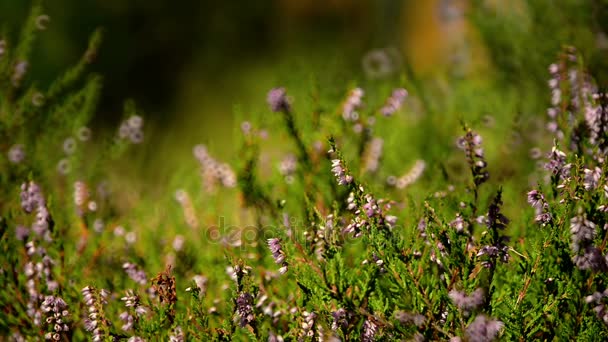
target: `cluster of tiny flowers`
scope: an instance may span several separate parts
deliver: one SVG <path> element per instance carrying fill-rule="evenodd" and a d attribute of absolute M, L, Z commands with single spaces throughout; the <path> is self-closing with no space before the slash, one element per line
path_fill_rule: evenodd
<path fill-rule="evenodd" d="M 6 41 L 2 39 L 1 41 L 0 39 L 0 58 L 3 57 L 6 51 Z"/>
<path fill-rule="evenodd" d="M 348 169 L 345 168 L 341 159 L 333 159 L 332 162 L 332 166 L 331 170 L 334 174 L 337 180 L 339 185 L 344 185 L 349 184 L 353 181 L 353 177 L 349 174 Z"/>
<path fill-rule="evenodd" d="M 602 174 L 602 170 L 598 167 L 596 167 L 592 169 L 586 169 L 586 168 L 583 170 L 584 174 L 584 181 L 583 183 L 585 190 L 589 191 L 597 188 L 600 182 L 600 181 Z"/>
<path fill-rule="evenodd" d="M 384 78 L 396 72 L 400 67 L 401 57 L 399 51 L 395 48 L 387 47 L 389 48 L 375 49 L 370 51 L 362 58 L 362 67 L 367 76 L 371 78 Z"/>
<path fill-rule="evenodd" d="M 598 318 L 602 320 L 605 325 L 608 325 L 608 309 L 604 302 L 604 298 L 608 297 L 608 288 L 602 292 L 596 292 L 591 295 L 586 297 L 585 299 L 588 304 L 594 304 L 593 310 L 596 314 Z"/>
<path fill-rule="evenodd" d="M 353 313 L 342 308 L 341 308 L 333 312 L 332 313 L 333 320 L 331 325 L 331 329 L 335 331 L 339 330 L 346 331 L 346 330 L 352 322 Z"/>
<path fill-rule="evenodd" d="M 22 162 L 25 158 L 26 154 L 25 153 L 25 147 L 21 144 L 16 144 L 12 146 L 11 147 L 8 152 L 8 158 L 10 162 L 14 164 L 18 164 Z"/>
<path fill-rule="evenodd" d="M 169 336 L 169 341 L 172 342 L 183 342 L 185 341 L 185 337 L 182 328 L 179 326 L 177 326 L 172 332 Z"/>
<path fill-rule="evenodd" d="M 276 306 L 276 303 L 272 301 L 266 302 L 268 298 L 267 294 L 262 294 L 259 298 L 255 306 L 257 309 L 261 309 L 262 313 L 273 319 L 273 324 L 277 324 L 281 315 L 283 315 L 283 311 L 279 309 L 275 310 Z"/>
<path fill-rule="evenodd" d="M 387 184 L 391 186 L 397 187 L 399 189 L 403 189 L 415 183 L 423 174 L 426 167 L 426 162 L 423 160 L 416 160 L 415 164 L 414 164 L 410 170 L 398 178 L 394 176 L 389 176 L 387 179 Z"/>
<path fill-rule="evenodd" d="M 452 290 L 449 292 L 449 296 L 453 303 L 462 311 L 465 316 L 468 316 L 472 311 L 476 310 L 482 306 L 484 302 L 485 298 L 483 289 L 479 288 L 467 296 L 465 292 L 463 292 L 456 290 Z"/>
<path fill-rule="evenodd" d="M 181 205 L 183 213 L 185 219 L 187 224 L 192 228 L 197 228 L 199 225 L 199 223 L 194 206 L 188 193 L 184 189 L 180 189 L 176 191 L 175 196 L 176 201 Z"/>
<path fill-rule="evenodd" d="M 74 202 L 76 209 L 78 215 L 80 216 L 84 214 L 86 210 L 93 212 L 97 211 L 97 202 L 93 201 L 89 201 L 90 193 L 87 186 L 85 182 L 81 181 L 75 181 L 74 184 Z"/>
<path fill-rule="evenodd" d="M 381 113 L 385 116 L 391 116 L 401 108 L 405 99 L 408 95 L 408 92 L 402 88 L 398 88 L 393 91 L 391 96 L 387 100 L 386 104 L 380 109 Z"/>
<path fill-rule="evenodd" d="M 134 144 L 138 144 L 142 143 L 144 138 L 143 127 L 144 121 L 142 117 L 138 115 L 132 115 L 132 116 L 123 121 L 119 127 L 118 132 L 118 137 L 122 140 L 130 139 L 128 140 Z"/>
<path fill-rule="evenodd" d="M 122 330 L 126 331 L 130 331 L 137 320 L 139 316 L 141 316 L 147 313 L 146 307 L 142 306 L 140 300 L 139 296 L 132 291 L 134 290 L 128 290 L 125 296 L 121 298 L 127 308 L 133 311 L 136 315 L 132 315 L 129 311 L 122 312 L 119 317 L 124 323 L 121 328 Z"/>
<path fill-rule="evenodd" d="M 31 318 L 34 325 L 41 325 L 42 313 L 39 304 L 45 297 L 39 291 L 38 286 L 45 282 L 47 291 L 54 292 L 59 286 L 57 282 L 53 279 L 52 270 L 54 262 L 47 254 L 44 248 L 36 246 L 35 241 L 29 241 L 25 244 L 27 256 L 31 259 L 24 265 L 24 274 L 26 277 L 26 288 L 29 295 L 27 306 L 27 315 Z M 38 262 L 33 261 L 36 258 L 40 258 Z"/>
<path fill-rule="evenodd" d="M 357 111 L 363 106 L 362 98 L 364 95 L 364 91 L 360 88 L 356 88 L 351 90 L 348 96 L 343 105 L 342 112 L 343 119 L 346 121 L 357 121 L 360 117 Z"/>
<path fill-rule="evenodd" d="M 279 165 L 279 172 L 285 179 L 288 184 L 292 183 L 294 179 L 293 177 L 297 169 L 298 164 L 296 156 L 292 154 L 288 154 L 288 155 L 284 157 L 281 161 Z"/>
<path fill-rule="evenodd" d="M 212 157 L 210 155 L 204 145 L 196 145 L 193 150 L 195 158 L 199 161 L 201 169 L 201 175 L 206 188 L 209 191 L 213 191 L 217 183 L 221 183 L 224 187 L 232 188 L 236 186 L 236 174 L 229 165 L 225 163 L 221 163 Z"/>
<path fill-rule="evenodd" d="M 548 161 L 545 165 L 545 169 L 546 169 L 552 173 L 552 175 L 558 179 L 567 180 L 570 175 L 570 172 L 572 165 L 571 163 L 566 164 L 566 154 L 562 151 L 557 148 L 557 146 L 553 146 L 551 151 L 548 157 Z"/>
<path fill-rule="evenodd" d="M 127 262 L 122 266 L 125 271 L 130 278 L 137 283 L 141 285 L 146 285 L 147 283 L 147 278 L 145 272 L 145 271 L 140 268 L 135 264 Z"/>
<path fill-rule="evenodd" d="M 586 218 L 583 214 L 579 214 L 571 219 L 571 223 L 570 228 L 572 244 L 571 245 L 572 252 L 574 252 L 573 261 L 577 267 L 583 270 L 588 270 L 588 269 L 596 271 L 605 270 L 608 266 L 605 258 L 597 247 L 593 245 L 593 241 L 596 235 L 596 225 L 591 221 Z"/>
<path fill-rule="evenodd" d="M 303 340 L 307 338 L 308 337 L 314 337 L 315 318 L 318 316 L 313 312 L 304 311 L 302 314 L 303 317 L 303 321 L 301 325 L 302 328 L 299 340 Z"/>
<path fill-rule="evenodd" d="M 449 226 L 455 229 L 456 232 L 461 233 L 465 232 L 465 229 L 469 227 L 469 223 L 463 219 L 462 215 L 459 212 L 456 216 L 456 218 L 449 223 Z"/>
<path fill-rule="evenodd" d="M 364 203 L 359 208 L 357 205 L 353 194 L 352 192 L 347 200 L 347 207 L 349 210 L 353 210 L 356 217 L 352 221 L 343 231 L 344 234 L 354 234 L 354 237 L 358 237 L 362 234 L 362 229 L 370 229 L 370 220 L 376 220 L 380 226 L 384 225 L 390 228 L 394 227 L 397 221 L 397 217 L 392 215 L 385 215 L 386 211 L 390 210 L 392 204 L 382 199 L 377 200 L 370 194 L 366 194 L 364 197 Z"/>
<path fill-rule="evenodd" d="M 367 318 L 363 324 L 361 337 L 361 341 L 366 342 L 373 342 L 377 339 L 375 339 L 377 333 L 378 327 L 376 323 L 370 318 Z"/>
<path fill-rule="evenodd" d="M 379 162 L 382 155 L 384 140 L 378 137 L 374 137 L 368 144 L 365 150 L 363 165 L 363 170 L 366 172 L 372 172 L 372 173 L 377 171 L 379 166 Z"/>
<path fill-rule="evenodd" d="M 468 128 L 466 134 L 458 139 L 457 146 L 465 152 L 466 159 L 470 166 L 473 174 L 475 185 L 477 186 L 488 180 L 489 174 L 486 169 L 487 164 L 484 158 L 484 151 L 481 146 L 482 142 L 481 136 L 470 130 Z"/>
<path fill-rule="evenodd" d="M 267 103 L 269 104 L 270 108 L 273 112 L 290 112 L 290 104 L 286 92 L 285 88 L 281 87 L 277 87 L 279 88 L 274 88 L 270 90 L 267 96 Z"/>
<path fill-rule="evenodd" d="M 505 244 L 509 239 L 509 237 L 503 235 L 501 236 L 497 236 L 497 240 L 493 241 L 493 245 L 486 245 L 479 249 L 477 256 L 487 255 L 490 259 L 490 261 L 483 261 L 482 265 L 489 268 L 494 265 L 494 261 L 498 259 L 502 262 L 506 263 L 510 260 L 509 251 L 509 247 Z M 490 205 L 487 216 L 480 221 L 485 223 L 488 229 L 496 231 L 504 230 L 509 222 L 509 219 L 501 213 L 500 208 L 502 204 L 501 194 L 499 193 Z"/>
<path fill-rule="evenodd" d="M 551 91 L 551 103 L 552 107 L 547 110 L 549 120 L 547 124 L 547 128 L 550 132 L 554 133 L 559 140 L 563 139 L 564 133 L 560 130 L 557 122 L 557 118 L 561 111 L 560 104 L 561 104 L 560 71 L 560 66 L 554 63 L 549 66 L 549 70 L 551 77 L 548 83 L 549 87 Z"/>
<path fill-rule="evenodd" d="M 271 252 L 276 264 L 281 265 L 281 267 L 279 270 L 280 274 L 285 274 L 288 269 L 288 265 L 285 261 L 285 254 L 282 248 L 280 239 L 276 238 L 272 238 L 267 240 L 268 246 Z"/>
<path fill-rule="evenodd" d="M 46 296 L 41 305 L 41 310 L 46 316 L 46 322 L 49 327 L 52 327 L 52 331 L 48 332 L 44 337 L 48 340 L 59 341 L 63 335 L 69 331 L 69 328 L 65 321 L 69 315 L 68 306 L 62 298 L 53 296 Z"/>
<path fill-rule="evenodd" d="M 486 342 L 490 342 L 495 340 L 505 325 L 500 321 L 489 318 L 484 315 L 478 315 L 473 322 L 468 325 L 465 331 L 466 341 Z M 463 340 L 459 337 L 455 337 L 450 340 L 450 342 L 460 342 Z"/>
<path fill-rule="evenodd" d="M 107 290 L 103 289 L 99 291 L 92 287 L 88 286 L 81 290 L 84 300 L 84 302 L 88 312 L 88 317 L 84 319 L 84 326 L 86 331 L 92 332 L 92 341 L 104 341 L 104 329 L 107 324 L 99 308 L 107 304 L 107 300 L 110 294 Z"/>
<path fill-rule="evenodd" d="M 552 221 L 552 216 L 549 210 L 549 205 L 545 199 L 544 195 L 540 191 L 536 190 L 533 190 L 527 193 L 527 200 L 530 205 L 535 209 L 535 221 L 543 225 L 544 226 Z"/>
<path fill-rule="evenodd" d="M 426 320 L 425 316 L 421 314 L 411 313 L 403 311 L 397 311 L 394 315 L 396 320 L 405 325 L 412 325 L 412 324 L 418 327 L 423 325 L 425 324 Z"/>
<path fill-rule="evenodd" d="M 50 233 L 50 227 L 52 220 L 51 216 L 46 205 L 46 202 L 39 186 L 31 180 L 29 183 L 23 183 L 21 187 L 21 192 L 20 196 L 22 209 L 28 214 L 34 211 L 36 212 L 36 217 L 34 222 L 32 225 L 32 231 L 39 236 L 50 242 L 52 239 Z"/>
<path fill-rule="evenodd" d="M 590 132 L 590 141 L 593 145 L 597 145 L 601 143 L 605 140 L 604 134 L 608 131 L 608 106 L 606 105 L 608 97 L 605 93 L 595 93 L 592 98 L 593 101 L 589 101 L 585 106 L 585 115 L 584 113 L 585 120 Z M 607 146 L 601 146 L 605 148 Z M 601 152 L 605 152 L 605 150 Z"/>
<path fill-rule="evenodd" d="M 236 300 L 236 310 L 239 316 L 240 320 L 240 326 L 244 327 L 253 322 L 255 317 L 253 311 L 253 302 L 254 298 L 250 293 L 243 292 L 239 294 Z"/>

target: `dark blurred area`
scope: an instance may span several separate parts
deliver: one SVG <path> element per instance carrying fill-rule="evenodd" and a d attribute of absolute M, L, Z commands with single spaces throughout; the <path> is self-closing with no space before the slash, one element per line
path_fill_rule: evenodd
<path fill-rule="evenodd" d="M 362 51 L 373 39 L 373 33 L 380 37 L 381 33 L 370 28 L 390 25 L 386 18 L 377 18 L 382 24 L 374 23 L 374 16 L 369 14 L 382 2 L 364 1 L 305 1 L 293 0 L 271 1 L 197 1 L 89 0 L 56 0 L 43 3 L 51 20 L 48 30 L 39 39 L 32 71 L 43 84 L 48 83 L 70 63 L 76 61 L 85 48 L 89 34 L 97 27 L 104 27 L 104 42 L 93 70 L 103 75 L 105 82 L 100 110 L 102 119 L 113 119 L 119 114 L 125 97 L 133 97 L 146 113 L 162 121 L 175 111 L 177 96 L 185 79 L 196 78 L 214 93 L 227 91 L 235 85 L 235 74 L 261 61 L 265 63 L 279 60 L 283 50 L 306 46 L 309 54 L 315 54 L 315 49 L 327 46 Z M 1 0 L 0 5 L 0 22 L 13 29 L 18 28 L 26 16 L 31 2 L 25 1 Z M 358 63 L 360 55 L 351 54 L 353 63 Z"/>

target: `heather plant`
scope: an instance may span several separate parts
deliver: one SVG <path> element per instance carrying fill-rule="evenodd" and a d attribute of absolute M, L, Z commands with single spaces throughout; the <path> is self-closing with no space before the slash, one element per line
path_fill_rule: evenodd
<path fill-rule="evenodd" d="M 125 103 L 125 117 L 113 134 L 99 137 L 87 124 L 99 95 L 100 78 L 81 79 L 100 43 L 96 32 L 81 62 L 47 90 L 37 92 L 26 76 L 33 37 L 50 22 L 35 5 L 15 49 L 6 36 L 0 40 L 1 176 L 0 259 L 1 297 L 0 334 L 8 340 L 163 340 L 374 341 L 378 340 L 455 341 L 534 340 L 603 340 L 608 338 L 606 219 L 608 192 L 605 175 L 608 132 L 608 101 L 575 48 L 565 47 L 546 71 L 546 115 L 516 116 L 518 91 L 457 81 L 448 99 L 427 102 L 430 97 L 447 94 L 407 77 L 337 85 L 341 93 L 321 91 L 319 84 L 304 84 L 298 79 L 270 90 L 240 125 L 236 157 L 215 153 L 213 142 L 187 147 L 191 154 L 168 184 L 159 184 L 160 196 L 149 190 L 131 204 L 119 200 L 131 196 L 129 178 L 112 185 L 112 163 L 132 145 L 154 144 L 144 138 L 144 118 L 132 102 Z M 473 102 L 486 87 L 481 106 L 458 101 L 460 95 Z M 471 112 L 455 117 L 437 117 L 438 112 L 454 113 L 465 108 Z M 94 156 L 82 150 L 88 142 Z"/>

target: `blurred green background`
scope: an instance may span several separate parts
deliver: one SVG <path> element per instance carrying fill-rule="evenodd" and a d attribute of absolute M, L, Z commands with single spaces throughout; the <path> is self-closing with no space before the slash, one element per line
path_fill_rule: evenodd
<path fill-rule="evenodd" d="M 30 73 L 44 85 L 48 83 L 83 53 L 90 33 L 97 27 L 105 28 L 104 42 L 93 70 L 103 75 L 105 82 L 100 106 L 94 126 L 115 127 L 120 119 L 123 101 L 132 97 L 146 115 L 147 140 L 153 140 L 142 159 L 166 157 L 169 165 L 190 154 L 190 147 L 199 142 L 211 144 L 218 153 L 232 153 L 236 122 L 263 108 L 267 89 L 279 85 L 297 85 L 314 83 L 325 93 L 340 99 L 354 85 L 374 87 L 376 80 L 366 76 L 361 63 L 371 50 L 390 48 L 398 54 L 401 68 L 387 77 L 397 86 L 404 77 L 425 91 L 427 103 L 441 103 L 433 108 L 441 112 L 442 96 L 459 81 L 484 82 L 493 87 L 515 88 L 523 98 L 539 97 L 528 109 L 540 115 L 547 98 L 543 92 L 547 77 L 546 67 L 554 60 L 562 45 L 571 44 L 577 47 L 601 84 L 605 84 L 608 21 L 606 0 L 564 0 L 560 1 L 438 0 L 419 1 L 357 0 L 166 1 L 121 0 L 55 0 L 43 2 L 51 21 L 48 29 L 40 35 Z M 28 12 L 30 1 L 0 0 L 0 25 L 14 37 Z M 235 118 L 234 107 L 238 104 L 243 116 Z"/>

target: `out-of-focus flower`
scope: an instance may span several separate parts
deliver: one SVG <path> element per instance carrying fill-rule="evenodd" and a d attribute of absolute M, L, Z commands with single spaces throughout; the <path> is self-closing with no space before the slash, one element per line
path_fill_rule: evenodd
<path fill-rule="evenodd" d="M 273 112 L 279 112 L 283 111 L 288 112 L 290 111 L 290 105 L 287 96 L 285 88 L 281 87 L 277 87 L 279 88 L 274 88 L 270 90 L 267 96 L 267 103 L 269 104 L 270 108 Z"/>
<path fill-rule="evenodd" d="M 398 88 L 393 91 L 391 96 L 387 100 L 386 104 L 381 108 L 380 112 L 385 116 L 391 116 L 401 108 L 404 101 L 408 94 L 407 90 L 402 88 Z"/>
<path fill-rule="evenodd" d="M 22 162 L 25 158 L 26 155 L 24 146 L 21 144 L 16 144 L 11 147 L 8 152 L 8 158 L 10 162 L 14 164 L 18 164 Z"/>
<path fill-rule="evenodd" d="M 465 332 L 469 341 L 484 342 L 489 342 L 493 341 L 497 338 L 500 331 L 504 326 L 502 322 L 487 317 L 483 315 L 478 315 L 472 323 L 468 325 Z"/>
<path fill-rule="evenodd" d="M 333 159 L 332 162 L 332 171 L 334 174 L 337 180 L 339 185 L 345 185 L 350 183 L 353 181 L 353 177 L 349 174 L 348 175 L 348 171 L 343 165 L 343 164 L 342 160 L 338 159 Z"/>
<path fill-rule="evenodd" d="M 50 17 L 48 15 L 44 14 L 43 15 L 39 15 L 35 20 L 35 24 L 37 29 L 42 31 L 47 29 L 48 25 L 50 21 Z"/>
<path fill-rule="evenodd" d="M 362 99 L 364 95 L 364 91 L 360 88 L 354 88 L 349 94 L 343 105 L 342 114 L 344 120 L 349 121 L 357 121 L 359 118 L 359 113 L 356 111 L 361 108 L 363 104 Z"/>
<path fill-rule="evenodd" d="M 241 292 L 237 298 L 236 303 L 236 310 L 240 318 L 240 326 L 244 327 L 254 321 L 253 306 L 253 296 L 250 294 L 245 292 Z"/>
<path fill-rule="evenodd" d="M 84 142 L 90 140 L 92 133 L 90 128 L 86 127 L 80 127 L 77 132 L 77 136 L 80 141 Z"/>
<path fill-rule="evenodd" d="M 145 272 L 135 264 L 127 262 L 123 264 L 123 268 L 127 274 L 132 280 L 141 285 L 146 285 L 147 283 L 147 278 Z"/>
<path fill-rule="evenodd" d="M 394 48 L 386 48 L 384 49 L 377 49 L 369 51 L 363 58 L 362 63 L 363 69 L 367 76 L 371 78 L 383 78 L 391 75 L 400 69 L 401 65 L 401 57 L 399 51 Z"/>
<path fill-rule="evenodd" d="M 374 137 L 368 144 L 365 150 L 363 161 L 364 165 L 363 169 L 367 172 L 377 172 L 379 164 L 382 153 L 383 146 L 384 140 L 378 137 Z"/>
<path fill-rule="evenodd" d="M 19 87 L 28 69 L 29 65 L 30 64 L 26 61 L 19 61 L 15 64 L 14 68 L 13 73 L 11 80 L 14 87 Z"/>

